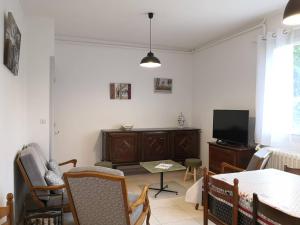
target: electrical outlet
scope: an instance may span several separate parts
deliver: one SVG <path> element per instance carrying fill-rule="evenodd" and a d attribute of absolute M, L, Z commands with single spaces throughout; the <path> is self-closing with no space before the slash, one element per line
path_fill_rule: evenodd
<path fill-rule="evenodd" d="M 40 124 L 44 125 L 45 124 L 47 123 L 46 120 L 47 119 L 40 119 Z"/>

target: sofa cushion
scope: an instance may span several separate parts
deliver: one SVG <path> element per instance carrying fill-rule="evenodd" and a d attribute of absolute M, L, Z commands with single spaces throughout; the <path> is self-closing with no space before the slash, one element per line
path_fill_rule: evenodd
<path fill-rule="evenodd" d="M 20 160 L 25 170 L 27 175 L 29 178 L 33 186 L 48 186 L 44 178 L 46 173 L 48 170 L 38 153 L 33 147 L 29 146 L 28 147 L 21 151 L 20 154 Z M 49 199 L 44 195 L 48 195 L 51 193 L 48 191 L 39 191 L 35 192 L 40 196 L 40 199 L 47 200 Z"/>
<path fill-rule="evenodd" d="M 86 167 L 77 167 L 73 168 L 68 172 L 88 172 L 86 171 L 92 172 L 96 172 L 105 173 L 118 176 L 124 176 L 124 173 L 120 170 L 114 169 L 98 166 L 88 166 Z"/>
<path fill-rule="evenodd" d="M 57 176 L 62 177 L 62 173 L 57 162 L 58 161 L 52 160 L 50 160 L 48 164 L 48 169 L 54 172 Z"/>
<path fill-rule="evenodd" d="M 54 172 L 50 170 L 48 170 L 45 175 L 45 179 L 48 185 L 51 186 L 64 185 L 64 182 L 60 176 L 59 176 Z M 58 194 L 62 194 L 63 192 L 63 190 L 54 190 L 53 193 Z"/>

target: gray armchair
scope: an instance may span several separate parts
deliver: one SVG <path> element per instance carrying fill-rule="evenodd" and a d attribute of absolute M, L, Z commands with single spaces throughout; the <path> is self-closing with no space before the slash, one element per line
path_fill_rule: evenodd
<path fill-rule="evenodd" d="M 65 184 L 57 185 L 48 185 L 45 179 L 45 175 L 48 170 L 48 163 L 49 163 L 41 150 L 39 145 L 35 143 L 31 143 L 25 147 L 18 153 L 16 161 L 19 169 L 24 180 L 30 191 L 32 198 L 37 206 L 41 208 L 49 206 L 54 206 L 61 205 L 62 201 L 60 196 L 55 195 L 51 195 L 50 196 L 51 192 L 62 190 L 65 188 Z M 67 195 L 64 191 L 63 193 L 64 197 L 63 199 L 64 211 L 70 211 L 69 206 Z M 58 164 L 61 166 L 68 164 L 73 164 L 74 168 L 78 160 L 74 159 L 63 163 Z"/>
<path fill-rule="evenodd" d="M 254 154 L 249 163 L 246 169 L 246 171 L 257 170 L 264 169 L 266 166 L 271 156 L 272 152 L 267 149 L 269 148 L 262 148 Z M 244 169 L 236 167 L 230 164 L 223 162 L 221 165 L 221 167 L 222 173 L 229 172 L 240 172 L 244 171 Z"/>
<path fill-rule="evenodd" d="M 146 219 L 147 225 L 148 225 L 151 212 L 148 197 L 148 187 L 144 187 L 144 188 L 140 195 L 128 194 L 125 182 L 125 178 L 122 171 L 103 167 L 83 167 L 81 168 L 74 168 L 64 174 L 64 178 L 74 220 L 76 225 L 142 225 Z"/>

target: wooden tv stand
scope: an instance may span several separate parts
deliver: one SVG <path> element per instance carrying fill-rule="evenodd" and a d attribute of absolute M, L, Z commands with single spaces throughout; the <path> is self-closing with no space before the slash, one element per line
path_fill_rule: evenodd
<path fill-rule="evenodd" d="M 239 147 L 223 145 L 218 144 L 215 142 L 209 142 L 209 170 L 215 173 L 221 173 L 221 163 L 224 162 L 228 163 L 234 166 L 244 169 L 246 169 L 247 166 L 255 151 L 254 149 L 246 147 Z"/>

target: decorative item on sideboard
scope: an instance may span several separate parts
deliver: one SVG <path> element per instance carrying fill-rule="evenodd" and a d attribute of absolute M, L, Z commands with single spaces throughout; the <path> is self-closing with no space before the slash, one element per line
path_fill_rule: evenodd
<path fill-rule="evenodd" d="M 182 112 L 181 112 L 178 117 L 178 126 L 179 128 L 183 128 L 185 124 L 185 118 Z"/>
<path fill-rule="evenodd" d="M 127 123 L 125 123 L 121 125 L 121 129 L 123 130 L 127 130 L 128 131 L 133 129 L 133 124 Z"/>

